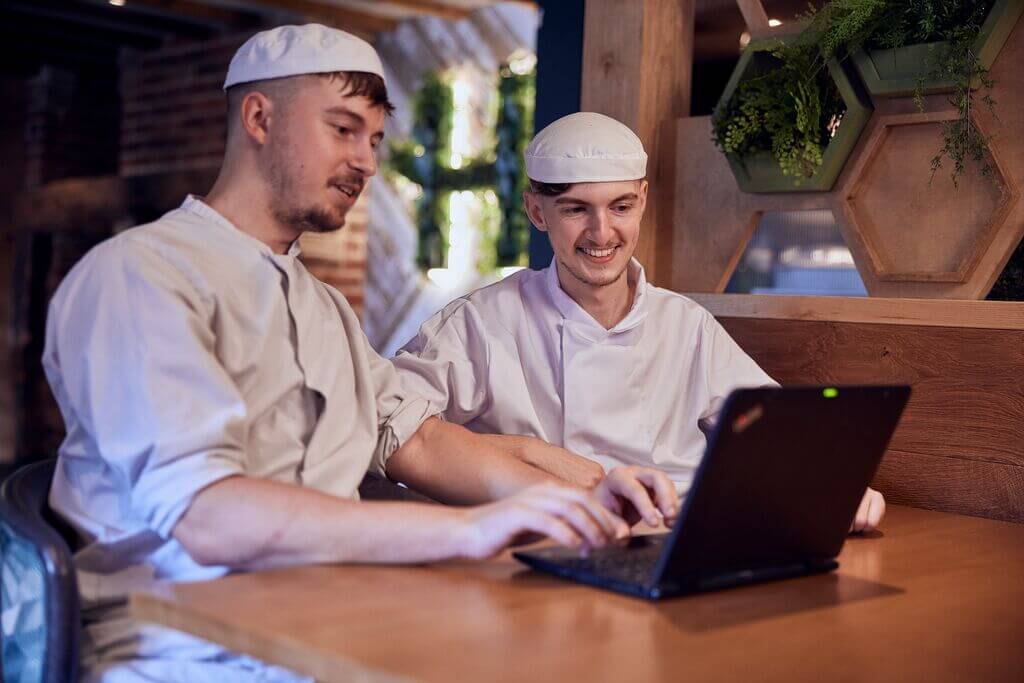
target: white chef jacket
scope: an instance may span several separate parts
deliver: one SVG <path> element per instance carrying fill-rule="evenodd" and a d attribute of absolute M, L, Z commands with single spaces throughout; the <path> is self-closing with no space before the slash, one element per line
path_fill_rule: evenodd
<path fill-rule="evenodd" d="M 479 432 L 535 436 L 595 460 L 605 468 L 632 464 L 659 467 L 685 492 L 704 453 L 708 431 L 731 389 L 775 384 L 704 308 L 682 295 L 647 284 L 641 264 L 632 259 L 626 275 L 636 284 L 634 303 L 625 318 L 611 329 L 604 328 L 560 288 L 555 263 L 541 271 L 524 270 L 452 302 L 421 326 L 420 332 L 392 359 L 409 391 L 426 397 L 445 418 Z"/>
<path fill-rule="evenodd" d="M 134 623 L 124 610 L 126 593 L 160 580 L 185 581 L 210 579 L 227 573 L 227 568 L 196 565 L 171 533 L 197 492 L 222 478 L 239 474 L 307 486 L 351 499 L 367 470 L 382 472 L 387 457 L 431 414 L 427 401 L 404 392 L 391 364 L 373 353 L 343 295 L 313 277 L 298 259 L 297 245 L 283 256 L 238 229 L 201 200 L 190 196 L 181 207 L 148 225 L 132 229 L 97 246 L 78 263 L 59 288 L 50 306 L 43 365 L 67 426 L 49 500 L 52 508 L 74 528 L 82 541 L 75 555 L 85 626 L 82 651 L 86 679 L 141 680 L 157 671 L 161 680 L 276 680 L 289 675 L 175 632 Z M 245 520 L 224 519 L 224 525 L 245 524 Z"/>

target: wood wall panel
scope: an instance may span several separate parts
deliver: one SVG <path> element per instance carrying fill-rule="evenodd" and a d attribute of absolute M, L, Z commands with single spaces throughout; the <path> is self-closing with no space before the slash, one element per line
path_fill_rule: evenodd
<path fill-rule="evenodd" d="M 599 112 L 615 118 L 634 130 L 641 139 L 649 156 L 647 170 L 650 192 L 636 253 L 637 258 L 644 264 L 649 280 L 663 286 L 671 286 L 674 260 L 671 246 L 674 235 L 673 211 L 676 165 L 676 120 L 689 114 L 690 104 L 695 0 L 586 0 L 584 46 L 582 70 L 581 110 Z"/>
<path fill-rule="evenodd" d="M 724 156 L 711 141 L 712 130 L 711 116 L 680 118 L 676 123 L 677 154 L 675 177 L 681 181 L 676 185 L 672 214 L 674 234 L 673 240 L 658 247 L 672 254 L 671 288 L 682 292 L 722 292 L 764 212 L 773 211 L 835 210 L 835 206 L 828 193 L 794 193 L 755 195 L 741 192 Z"/>
<path fill-rule="evenodd" d="M 991 329 L 817 321 L 719 317 L 720 321 L 743 348 L 771 375 L 783 384 L 858 384 L 907 383 L 913 387 L 913 395 L 891 444 L 877 485 L 892 501 L 1024 522 L 1024 329 Z"/>
<path fill-rule="evenodd" d="M 1024 522 L 1024 468 L 1017 466 L 960 459 L 953 457 L 938 457 L 889 449 L 884 458 L 872 486 L 884 492 L 889 502 L 917 507 L 1015 522 Z"/>

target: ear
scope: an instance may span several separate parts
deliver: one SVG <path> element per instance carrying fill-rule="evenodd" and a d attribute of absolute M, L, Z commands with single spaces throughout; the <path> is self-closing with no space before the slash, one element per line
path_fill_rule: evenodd
<path fill-rule="evenodd" d="M 547 232 L 546 223 L 542 212 L 538 195 L 528 190 L 523 192 L 523 197 L 524 207 L 528 217 L 532 224 L 539 230 L 543 232 Z"/>
<path fill-rule="evenodd" d="M 253 91 L 245 95 L 239 108 L 239 112 L 241 127 L 247 136 L 257 144 L 261 146 L 266 143 L 273 111 L 273 104 L 267 96 L 257 91 Z"/>
<path fill-rule="evenodd" d="M 643 179 L 640 184 L 638 193 L 641 216 L 642 216 L 646 208 L 649 184 L 647 180 Z"/>

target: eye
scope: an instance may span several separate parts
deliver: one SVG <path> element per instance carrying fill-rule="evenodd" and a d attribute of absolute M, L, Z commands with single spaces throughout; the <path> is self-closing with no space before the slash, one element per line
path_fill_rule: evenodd
<path fill-rule="evenodd" d="M 616 205 L 615 210 L 621 212 L 626 212 L 632 209 L 632 205 L 630 204 L 621 204 L 617 206 Z"/>
<path fill-rule="evenodd" d="M 351 129 L 345 126 L 335 126 L 335 128 L 340 135 L 344 137 L 348 136 L 352 133 Z"/>
<path fill-rule="evenodd" d="M 584 209 L 581 207 L 569 207 L 563 210 L 563 215 L 577 215 L 583 213 Z"/>

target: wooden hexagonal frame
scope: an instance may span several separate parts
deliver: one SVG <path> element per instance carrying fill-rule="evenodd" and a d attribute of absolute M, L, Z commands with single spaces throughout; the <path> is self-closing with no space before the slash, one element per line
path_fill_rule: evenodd
<path fill-rule="evenodd" d="M 957 268 L 947 271 L 914 272 L 890 267 L 882 255 L 881 240 L 876 224 L 857 205 L 857 200 L 861 195 L 892 129 L 902 126 L 939 123 L 956 119 L 955 110 L 923 113 L 891 114 L 878 117 L 863 152 L 851 170 L 851 179 L 841 193 L 840 204 L 842 211 L 841 229 L 872 295 L 881 288 L 882 283 L 942 283 L 965 284 L 972 278 L 981 259 L 988 250 L 1019 199 L 1019 192 L 1016 181 L 1008 174 L 995 149 L 991 149 L 991 164 L 1002 195 L 981 232 L 973 241 L 969 249 L 956 257 Z"/>

